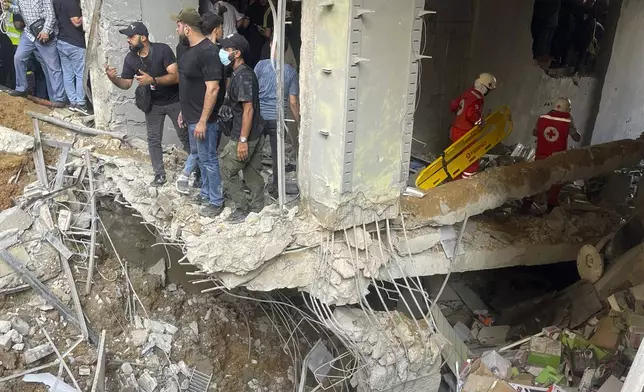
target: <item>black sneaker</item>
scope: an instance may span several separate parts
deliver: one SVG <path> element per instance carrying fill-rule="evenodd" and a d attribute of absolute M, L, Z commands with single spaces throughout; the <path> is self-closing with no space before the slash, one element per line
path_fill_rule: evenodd
<path fill-rule="evenodd" d="M 220 215 L 223 211 L 224 209 L 224 205 L 219 206 L 211 205 L 213 204 L 209 204 L 205 206 L 204 206 L 199 210 L 199 214 L 204 217 L 213 219 Z"/>
<path fill-rule="evenodd" d="M 82 104 L 84 105 L 75 104 L 73 110 L 77 112 L 86 116 L 90 115 L 91 114 L 89 110 L 89 108 L 87 104 Z"/>
<path fill-rule="evenodd" d="M 154 179 L 151 183 L 150 185 L 154 187 L 158 187 L 163 186 L 166 182 L 166 176 L 164 175 L 155 175 Z"/>
<path fill-rule="evenodd" d="M 198 194 L 194 196 L 189 198 L 189 199 L 192 203 L 197 204 L 202 206 L 206 206 L 210 205 L 210 201 L 205 198 L 204 198 L 199 194 Z"/>
<path fill-rule="evenodd" d="M 249 213 L 248 211 L 244 210 L 237 209 L 228 217 L 227 221 L 231 223 L 236 224 L 244 222 Z"/>
<path fill-rule="evenodd" d="M 10 90 L 9 93 L 10 96 L 19 97 L 27 97 L 28 93 L 27 91 L 24 91 Z"/>

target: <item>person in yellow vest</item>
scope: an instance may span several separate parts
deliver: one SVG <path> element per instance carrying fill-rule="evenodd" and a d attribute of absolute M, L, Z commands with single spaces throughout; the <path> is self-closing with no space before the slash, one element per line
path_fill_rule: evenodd
<path fill-rule="evenodd" d="M 10 89 L 15 89 L 15 69 L 13 65 L 13 60 L 16 46 L 20 39 L 20 33 L 16 28 L 13 21 L 14 17 L 11 13 L 0 15 L 0 18 L 5 19 L 6 23 L 6 34 L 4 33 L 0 34 L 0 84 Z M 4 18 L 8 15 L 8 18 Z"/>

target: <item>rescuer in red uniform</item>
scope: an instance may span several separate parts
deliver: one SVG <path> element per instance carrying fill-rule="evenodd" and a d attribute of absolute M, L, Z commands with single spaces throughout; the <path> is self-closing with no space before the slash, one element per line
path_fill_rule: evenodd
<path fill-rule="evenodd" d="M 450 138 L 453 143 L 460 139 L 476 125 L 483 122 L 482 114 L 484 103 L 484 97 L 492 90 L 496 89 L 496 79 L 493 75 L 486 73 L 482 73 L 476 80 L 473 87 L 469 89 L 459 97 L 451 102 L 451 111 L 455 113 L 456 117 L 450 129 Z M 462 172 L 457 178 L 468 178 L 475 174 L 479 168 L 479 163 L 476 162 Z"/>
<path fill-rule="evenodd" d="M 552 105 L 554 109 L 545 114 L 540 116 L 534 129 L 533 134 L 537 139 L 535 160 L 545 159 L 558 152 L 566 151 L 568 147 L 568 137 L 572 138 L 575 142 L 580 142 L 581 136 L 576 130 L 571 114 L 571 101 L 567 98 L 557 98 Z M 554 185 L 548 190 L 547 197 L 548 211 L 551 211 L 554 207 L 558 205 L 558 197 L 563 185 Z M 524 209 L 529 209 L 532 203 L 532 199 L 527 199 L 524 203 Z"/>

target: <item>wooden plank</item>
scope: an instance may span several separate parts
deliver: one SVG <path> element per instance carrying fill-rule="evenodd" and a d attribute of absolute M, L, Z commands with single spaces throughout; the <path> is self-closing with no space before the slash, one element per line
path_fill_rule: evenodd
<path fill-rule="evenodd" d="M 106 357 L 105 352 L 106 330 L 102 330 L 99 344 L 98 355 L 97 363 L 92 387 L 91 392 L 105 392 L 105 385 Z"/>
<path fill-rule="evenodd" d="M 89 252 L 89 258 L 88 273 L 85 292 L 88 296 L 91 292 L 92 280 L 95 264 L 95 255 L 96 233 L 96 220 L 97 216 L 96 209 L 96 203 L 93 172 L 91 164 L 90 153 L 87 149 L 85 152 L 85 160 L 89 182 L 89 201 L 91 208 L 91 225 L 90 229 L 91 233 L 91 240 Z"/>
<path fill-rule="evenodd" d="M 71 310 L 57 297 L 34 275 L 18 260 L 6 250 L 0 250 L 0 258 L 13 268 L 16 273 L 50 304 L 55 307 L 66 320 L 80 329 L 80 325 L 78 325 L 78 321 Z M 92 344 L 98 344 L 98 337 L 92 330 L 88 328 L 88 338 Z"/>
<path fill-rule="evenodd" d="M 72 148 L 73 144 L 70 142 L 62 141 L 41 137 L 42 146 L 43 145 L 55 148 L 62 149 L 66 147 L 70 149 Z"/>
<path fill-rule="evenodd" d="M 62 188 L 66 163 L 67 161 L 70 149 L 69 147 L 63 147 L 60 155 L 57 167 L 57 173 L 55 178 L 54 191 Z"/>
<path fill-rule="evenodd" d="M 33 155 L 36 172 L 39 183 L 49 191 L 47 174 L 44 157 L 42 149 L 42 143 L 39 128 L 39 124 L 37 119 L 33 118 L 34 136 L 35 142 Z"/>
<path fill-rule="evenodd" d="M 69 284 L 78 322 L 82 335 L 86 338 L 88 338 L 88 329 L 85 320 L 84 314 L 76 286 L 69 263 L 69 260 L 73 254 L 59 239 L 50 232 L 45 237 L 48 242 L 55 248 L 57 249 L 62 257 L 62 266 Z"/>

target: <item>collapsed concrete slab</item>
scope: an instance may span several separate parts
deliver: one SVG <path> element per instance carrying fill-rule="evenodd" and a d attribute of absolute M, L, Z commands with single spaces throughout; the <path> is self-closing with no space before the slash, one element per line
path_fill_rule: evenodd
<path fill-rule="evenodd" d="M 441 236 L 437 228 L 427 226 L 427 221 L 405 232 L 402 218 L 389 221 L 389 231 L 383 223 L 337 231 L 326 230 L 316 219 L 305 211 L 301 212 L 295 207 L 283 218 L 278 217 L 277 206 L 267 206 L 260 214 L 252 214 L 242 224 L 230 224 L 224 220 L 231 213 L 228 208 L 217 220 L 198 216 L 198 206 L 176 192 L 172 183 L 160 188 L 152 195 L 146 185 L 153 177 L 149 167 L 129 158 L 101 156 L 105 160 L 99 193 L 116 195 L 128 202 L 147 223 L 154 224 L 165 238 L 183 246 L 189 262 L 220 280 L 228 288 L 243 286 L 256 291 L 271 291 L 276 289 L 293 288 L 308 292 L 326 303 L 341 305 L 359 302 L 375 279 L 390 281 L 407 276 L 423 276 L 446 273 L 450 270 L 460 272 L 524 265 L 528 266 L 574 260 L 582 244 L 595 242 L 619 225 L 619 216 L 606 211 L 575 213 L 558 209 L 546 218 L 516 217 L 511 222 L 501 223 L 485 217 L 473 218 L 464 232 L 462 245 L 464 252 L 453 264 L 440 243 Z M 164 208 L 156 201 L 163 194 Z"/>
<path fill-rule="evenodd" d="M 402 197 L 402 205 L 404 210 L 433 225 L 449 225 L 462 221 L 466 215 L 473 216 L 498 207 L 511 200 L 517 200 L 546 191 L 553 185 L 589 178 L 608 173 L 620 168 L 634 166 L 644 159 L 644 137 L 636 140 L 623 140 L 571 150 L 554 155 L 547 159 L 535 162 L 518 164 L 491 169 L 466 180 L 454 181 L 427 191 L 424 198 Z"/>

